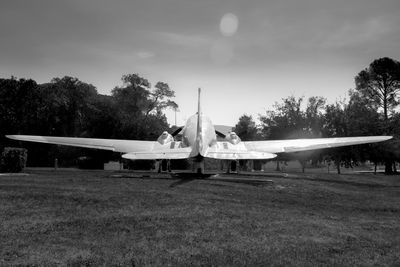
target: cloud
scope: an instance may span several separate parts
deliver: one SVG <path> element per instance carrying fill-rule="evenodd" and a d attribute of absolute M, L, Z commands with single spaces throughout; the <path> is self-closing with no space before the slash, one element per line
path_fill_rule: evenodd
<path fill-rule="evenodd" d="M 142 59 L 147 59 L 155 57 L 155 53 L 147 51 L 140 51 L 136 53 L 137 56 Z"/>
<path fill-rule="evenodd" d="M 153 33 L 153 35 L 156 40 L 167 44 L 181 46 L 185 47 L 196 48 L 206 46 L 210 46 L 212 41 L 209 37 L 202 35 L 188 34 L 184 34 L 168 32 L 157 32 Z"/>
<path fill-rule="evenodd" d="M 395 29 L 393 26 L 393 20 L 387 17 L 375 17 L 356 23 L 349 23 L 345 24 L 340 27 L 335 31 L 330 33 L 322 43 L 322 47 L 332 48 L 353 47 L 358 46 L 362 46 L 369 43 L 384 40 L 384 37 L 389 34 Z"/>

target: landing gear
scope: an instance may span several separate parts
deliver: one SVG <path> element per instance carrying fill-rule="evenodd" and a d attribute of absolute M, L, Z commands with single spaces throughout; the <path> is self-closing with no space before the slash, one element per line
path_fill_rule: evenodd
<path fill-rule="evenodd" d="M 193 170 L 192 168 L 193 172 L 194 172 L 198 174 L 203 174 L 204 172 L 204 157 L 200 156 L 196 157 L 193 161 Z"/>
<path fill-rule="evenodd" d="M 236 173 L 239 174 L 239 167 L 240 169 L 239 161 L 237 160 L 231 160 L 227 161 L 227 169 L 226 173 L 228 174 L 232 173 Z"/>
<path fill-rule="evenodd" d="M 171 172 L 171 167 L 170 160 L 166 159 L 162 159 L 164 160 L 159 160 L 158 163 L 158 173 L 165 172 Z"/>

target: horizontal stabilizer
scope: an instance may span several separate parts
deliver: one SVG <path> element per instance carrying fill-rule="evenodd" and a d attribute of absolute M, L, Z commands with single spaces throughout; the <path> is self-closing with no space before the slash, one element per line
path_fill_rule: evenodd
<path fill-rule="evenodd" d="M 189 158 L 192 151 L 191 147 L 187 147 L 183 148 L 167 149 L 159 150 L 147 151 L 139 152 L 135 152 L 129 153 L 122 155 L 123 158 L 133 160 L 146 160 L 167 159 L 182 159 Z"/>
<path fill-rule="evenodd" d="M 271 153 L 266 152 L 250 151 L 237 150 L 221 149 L 209 149 L 205 155 L 205 157 L 210 158 L 226 160 L 250 159 L 269 159 L 274 158 L 278 155 Z"/>

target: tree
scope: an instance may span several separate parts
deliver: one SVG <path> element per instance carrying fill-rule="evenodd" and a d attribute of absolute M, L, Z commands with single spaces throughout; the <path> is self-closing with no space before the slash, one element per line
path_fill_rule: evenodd
<path fill-rule="evenodd" d="M 281 99 L 283 103 L 278 103 L 276 102 L 273 106 L 274 110 L 267 110 L 265 116 L 260 116 L 259 118 L 262 124 L 262 131 L 264 139 L 280 139 L 295 138 L 299 138 L 304 136 L 304 128 L 305 126 L 304 113 L 301 109 L 301 104 L 305 98 L 302 97 L 297 99 L 293 96 Z"/>
<path fill-rule="evenodd" d="M 137 74 L 129 74 L 122 77 L 124 83 L 122 87 L 115 87 L 111 92 L 117 106 L 118 126 L 118 135 L 133 139 L 153 139 L 164 130 L 168 128 L 167 120 L 163 112 L 165 108 L 170 107 L 177 108 L 177 104 L 169 99 L 175 96 L 175 92 L 169 88 L 168 84 L 162 82 L 158 82 L 152 91 L 151 86 L 147 79 L 141 77 Z"/>
<path fill-rule="evenodd" d="M 41 129 L 40 127 L 38 109 L 40 106 L 40 96 L 37 83 L 33 80 L 29 79 L 19 79 L 12 77 L 9 79 L 0 79 L 0 150 L 6 146 L 11 146 L 16 144 L 5 137 L 6 134 L 23 134 L 28 132 L 31 134 L 39 134 Z"/>
<path fill-rule="evenodd" d="M 36 131 L 37 113 L 38 106 L 40 106 L 39 101 L 38 85 L 34 80 L 28 79 L 21 79 L 17 80 L 14 76 L 9 79 L 0 79 L 0 120 L 1 124 L 0 130 L 3 139 L 4 134 L 17 133 L 21 133 L 30 128 Z"/>
<path fill-rule="evenodd" d="M 308 99 L 307 107 L 305 112 L 305 116 L 306 126 L 307 126 L 310 137 L 321 137 L 322 133 L 321 130 L 323 122 L 323 115 L 322 113 L 325 106 L 326 100 L 325 98 L 317 96 L 313 96 Z"/>
<path fill-rule="evenodd" d="M 342 137 L 347 136 L 348 132 L 346 120 L 346 116 L 345 112 L 346 108 L 346 104 L 343 102 L 337 101 L 333 104 L 326 105 L 325 110 L 325 114 L 323 120 L 323 126 L 322 130 L 324 137 Z M 324 158 L 330 162 L 332 160 L 336 167 L 338 174 L 340 174 L 340 166 L 342 161 L 347 158 L 348 153 L 349 149 L 338 148 L 334 148 L 324 152 Z"/>
<path fill-rule="evenodd" d="M 115 115 L 117 112 L 117 105 L 114 100 L 112 96 L 99 94 L 94 97 L 91 103 L 90 107 L 87 111 L 85 115 L 86 119 L 83 125 L 83 130 L 81 134 L 82 137 L 111 138 L 116 138 L 116 134 L 118 125 L 118 119 Z"/>
<path fill-rule="evenodd" d="M 355 78 L 356 89 L 365 97 L 366 97 L 371 104 L 383 110 L 383 134 L 390 134 L 390 124 L 389 120 L 398 104 L 398 94 L 400 90 L 400 62 L 394 60 L 390 58 L 384 57 L 373 61 L 369 66 L 369 67 L 361 71 Z M 395 163 L 388 152 L 385 161 L 385 173 L 389 174 L 393 173 L 393 164 Z"/>
<path fill-rule="evenodd" d="M 369 67 L 361 71 L 355 78 L 356 90 L 360 91 L 371 103 L 383 109 L 384 118 L 385 122 L 389 119 L 389 112 L 393 112 L 394 108 L 398 105 L 398 95 L 400 88 L 400 62 L 394 60 L 390 58 L 384 57 L 373 61 L 369 66 Z"/>
<path fill-rule="evenodd" d="M 304 97 L 297 98 L 292 96 L 282 99 L 282 103 L 275 103 L 273 107 L 275 110 L 268 110 L 265 116 L 260 116 L 260 120 L 262 123 L 262 131 L 264 139 L 280 139 L 299 138 L 310 137 L 312 133 L 311 127 L 317 127 L 319 121 L 320 111 L 325 102 L 323 98 L 319 97 L 310 98 L 308 103 L 306 112 L 302 110 L 302 104 Z M 299 160 L 302 165 L 304 171 L 305 158 L 313 156 L 315 157 L 316 152 L 312 152 L 308 153 L 297 153 L 293 155 L 280 154 L 277 159 L 277 170 L 280 170 L 279 159 L 284 161 L 295 158 Z M 313 128 L 316 133 L 317 129 Z M 306 121 L 309 117 L 310 121 Z"/>
<path fill-rule="evenodd" d="M 147 109 L 146 113 L 146 117 L 150 112 L 157 111 L 161 111 L 166 108 L 169 107 L 173 109 L 178 109 L 178 105 L 173 101 L 169 99 L 175 97 L 175 91 L 171 90 L 168 84 L 163 82 L 159 82 L 155 85 L 155 89 L 150 92 L 150 102 Z"/>
<path fill-rule="evenodd" d="M 347 128 L 345 113 L 346 104 L 342 101 L 337 101 L 333 104 L 330 104 L 325 106 L 325 114 L 323 118 L 323 125 L 322 130 L 324 137 L 342 137 L 346 136 L 348 131 Z"/>
<path fill-rule="evenodd" d="M 242 115 L 234 128 L 234 130 L 239 137 L 244 141 L 248 141 L 257 140 L 259 139 L 258 130 L 252 116 L 244 115 Z"/>
<path fill-rule="evenodd" d="M 65 136 L 80 136 L 83 131 L 84 124 L 87 119 L 86 115 L 91 107 L 94 100 L 97 95 L 97 90 L 93 85 L 85 83 L 74 77 L 66 76 L 62 78 L 53 78 L 50 83 L 42 84 L 40 87 L 42 104 L 39 110 L 43 124 L 43 129 L 46 129 L 47 134 Z"/>
<path fill-rule="evenodd" d="M 346 121 L 347 125 L 347 135 L 351 136 L 378 135 L 384 131 L 382 123 L 380 120 L 380 117 L 375 105 L 371 105 L 368 99 L 365 98 L 359 91 L 349 90 L 349 101 L 345 108 Z"/>

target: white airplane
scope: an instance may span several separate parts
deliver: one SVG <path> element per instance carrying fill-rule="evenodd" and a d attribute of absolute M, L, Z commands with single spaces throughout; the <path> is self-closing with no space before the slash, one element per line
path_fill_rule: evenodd
<path fill-rule="evenodd" d="M 126 159 L 134 160 L 143 159 L 149 160 L 162 159 L 178 159 L 193 158 L 196 165 L 197 173 L 204 173 L 204 158 L 211 158 L 225 160 L 252 159 L 268 159 L 275 158 L 277 153 L 302 151 L 326 148 L 372 143 L 384 141 L 392 138 L 392 136 L 375 136 L 353 137 L 329 138 L 301 139 L 257 141 L 242 141 L 233 131 L 226 135 L 216 131 L 210 119 L 201 113 L 200 96 L 201 91 L 199 87 L 198 94 L 198 112 L 188 119 L 184 127 L 177 130 L 172 135 L 165 131 L 156 141 L 125 140 L 109 139 L 81 138 L 65 137 L 40 136 L 22 135 L 7 135 L 8 138 L 17 140 L 89 148 L 108 150 L 124 153 L 122 157 Z M 175 141 L 173 136 L 180 132 L 182 132 L 182 141 Z M 225 139 L 222 141 L 217 141 L 217 135 Z"/>

